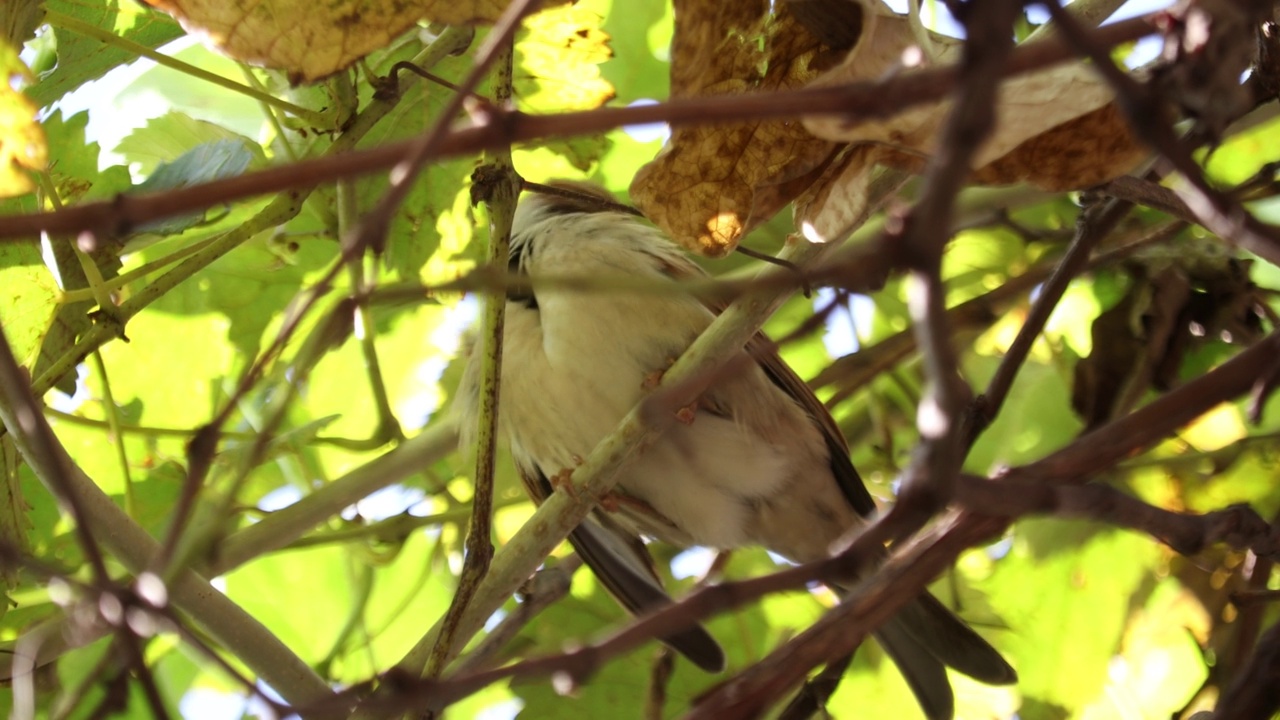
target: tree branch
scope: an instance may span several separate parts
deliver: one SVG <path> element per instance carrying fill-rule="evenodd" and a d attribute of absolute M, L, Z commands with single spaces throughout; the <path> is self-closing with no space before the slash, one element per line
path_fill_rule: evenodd
<path fill-rule="evenodd" d="M 902 74 L 890 79 L 792 91 L 679 99 L 653 105 L 610 108 L 542 116 L 495 110 L 490 122 L 448 132 L 430 157 L 439 158 L 468 155 L 503 144 L 587 134 L 633 124 L 668 122 L 681 125 L 835 114 L 852 120 L 886 116 L 940 98 L 954 87 L 957 68 L 941 67 Z M 342 153 L 281 166 L 218 181 L 160 193 L 120 195 L 110 201 L 87 203 L 51 213 L 0 216 L 0 238 L 27 239 L 42 232 L 63 233 L 92 229 L 101 234 L 122 235 L 142 223 L 266 193 L 305 188 L 385 170 L 399 164 L 419 141 L 415 139 L 360 151 Z M 1071 60 L 1075 51 L 1071 45 L 1054 38 L 1017 47 L 1001 77 L 1017 75 Z M 1155 33 L 1151 14 L 1098 28 L 1096 41 L 1107 48 Z"/>

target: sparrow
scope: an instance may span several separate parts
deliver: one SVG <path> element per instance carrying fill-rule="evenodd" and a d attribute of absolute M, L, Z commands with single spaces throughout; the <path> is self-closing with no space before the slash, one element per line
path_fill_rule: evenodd
<path fill-rule="evenodd" d="M 563 288 L 522 287 L 507 290 L 498 424 L 526 490 L 535 502 L 544 501 L 656 383 L 654 379 L 714 321 L 718 308 L 678 284 L 706 275 L 670 238 L 621 206 L 603 187 L 563 180 L 550 185 L 565 194 L 526 194 L 514 216 L 508 270 L 519 277 L 647 278 L 664 292 L 625 290 L 586 293 Z M 605 588 L 629 611 L 640 614 L 671 603 L 641 537 L 653 538 L 682 547 L 704 546 L 720 550 L 759 545 L 800 564 L 828 557 L 833 544 L 877 509 L 850 459 L 846 442 L 826 408 L 760 335 L 690 408 L 622 472 L 607 504 L 594 510 L 568 539 Z M 1016 672 L 991 645 L 926 592 L 877 630 L 874 636 L 895 662 L 928 718 L 952 718 L 954 701 L 945 666 L 992 686 L 1016 683 Z M 720 672 L 726 663 L 722 649 L 705 629 L 697 626 L 661 639 L 705 671 Z M 456 406 L 465 447 L 471 444 L 478 411 L 479 353 L 472 353 L 463 374 Z"/>

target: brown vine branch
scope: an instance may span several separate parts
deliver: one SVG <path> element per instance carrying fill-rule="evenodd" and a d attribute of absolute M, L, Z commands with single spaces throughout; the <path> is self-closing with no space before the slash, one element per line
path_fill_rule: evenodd
<path fill-rule="evenodd" d="M 1249 662 L 1236 676 L 1222 694 L 1212 716 L 1215 720 L 1234 720 L 1238 718 L 1271 718 L 1280 708 L 1280 622 L 1274 625 L 1261 637 Z"/>
<path fill-rule="evenodd" d="M 780 92 L 678 99 L 654 105 L 599 109 L 542 116 L 498 110 L 487 124 L 453 130 L 445 134 L 431 156 L 440 158 L 472 154 L 505 144 L 594 133 L 626 125 L 667 122 L 676 125 L 709 124 L 730 121 L 836 114 L 849 119 L 883 117 L 941 97 L 954 87 L 957 70 L 951 66 L 900 75 L 884 81 L 864 81 L 845 85 Z M 420 140 L 410 140 L 370 149 L 303 161 L 240 176 L 161 193 L 120 195 L 109 201 L 83 204 L 52 213 L 0 216 L 0 238 L 29 238 L 42 232 L 63 233 L 92 229 L 100 235 L 122 235 L 142 223 L 258 195 L 306 188 L 387 169 L 400 163 Z M 1010 77 L 1073 59 L 1074 47 L 1056 37 L 1018 47 L 1003 70 L 1002 77 Z M 1096 41 L 1107 48 L 1155 33 L 1153 14 L 1106 25 L 1097 31 Z"/>
<path fill-rule="evenodd" d="M 1280 266 L 1280 228 L 1260 221 L 1229 195 L 1211 186 L 1186 145 L 1178 137 L 1167 119 L 1162 100 L 1151 83 L 1141 84 L 1116 65 L 1109 55 L 1109 47 L 1084 28 L 1055 0 L 1046 0 L 1045 4 L 1063 37 L 1093 62 L 1095 68 L 1116 91 L 1118 106 L 1124 113 L 1133 132 L 1172 166 L 1187 186 L 1177 191 L 1199 223 L 1227 241 L 1236 243 L 1272 263 Z M 1215 58 L 1205 58 L 1211 64 Z"/>
<path fill-rule="evenodd" d="M 1096 484 L 1074 485 L 1052 484 L 1034 480 L 1009 479 L 994 481 L 972 476 L 962 476 L 957 499 L 961 507 L 977 514 L 1014 518 L 1029 515 L 1046 515 L 1095 521 L 1144 532 L 1183 555 L 1193 555 L 1214 544 L 1224 543 L 1234 548 L 1251 550 L 1260 557 L 1274 559 L 1280 550 L 1280 533 L 1247 505 L 1237 505 L 1205 514 L 1178 513 L 1159 508 L 1107 485 Z"/>
<path fill-rule="evenodd" d="M 735 717 L 748 708 L 760 708 L 799 683 L 808 670 L 826 660 L 842 656 L 954 561 L 962 551 L 1001 534 L 1008 526 L 1010 519 L 967 511 L 945 514 L 933 527 L 897 548 L 886 564 L 855 587 L 845 602 L 773 654 L 711 692 L 692 717 Z M 545 677 L 557 672 L 581 682 L 606 660 L 709 617 L 755 601 L 768 594 L 800 589 L 812 582 L 851 577 L 879 553 L 874 526 L 840 555 L 757 578 L 710 586 L 696 590 L 673 605 L 643 617 L 598 644 L 555 656 L 526 660 L 502 668 L 403 686 L 393 698 L 383 698 L 376 707 L 403 706 L 425 697 L 444 705 L 506 678 Z M 1212 370 L 1129 415 L 1079 438 L 1066 448 L 1037 463 L 1009 470 L 998 480 L 981 482 L 996 487 L 1006 483 L 1079 483 L 1131 453 L 1140 452 L 1219 403 L 1244 394 L 1280 349 L 1280 334 L 1273 334 Z M 1180 520 L 1168 525 L 1163 517 L 1149 523 L 1152 527 L 1169 528 L 1169 537 L 1189 548 L 1220 539 L 1245 542 L 1244 538 L 1271 538 L 1237 509 L 1229 509 L 1210 520 L 1191 520 L 1186 534 Z"/>

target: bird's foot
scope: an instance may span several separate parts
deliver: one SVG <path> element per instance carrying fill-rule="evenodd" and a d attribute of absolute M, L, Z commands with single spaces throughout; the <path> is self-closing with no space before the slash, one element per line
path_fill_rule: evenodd
<path fill-rule="evenodd" d="M 675 413 L 676 420 L 681 423 L 686 425 L 690 425 L 694 422 L 699 406 L 699 401 L 695 399 L 692 403 L 678 409 Z"/>
<path fill-rule="evenodd" d="M 673 357 L 668 357 L 666 361 L 666 365 L 661 369 L 650 372 L 645 375 L 641 385 L 642 390 L 647 391 L 655 389 L 660 383 L 666 372 L 675 362 L 677 358 Z"/>
<path fill-rule="evenodd" d="M 572 480 L 572 475 L 575 469 L 583 464 L 583 460 L 580 456 L 574 455 L 571 458 L 574 463 L 574 468 L 564 468 L 550 477 L 548 481 L 554 491 L 564 491 L 575 500 L 579 499 L 578 492 Z"/>
<path fill-rule="evenodd" d="M 666 367 L 646 374 L 641 386 L 642 390 L 647 391 L 655 389 L 660 383 L 665 374 L 676 361 L 676 357 L 668 357 L 666 363 Z M 691 425 L 695 419 L 698 408 L 698 401 L 696 400 L 690 404 L 678 409 L 675 414 L 677 421 L 686 425 Z"/>

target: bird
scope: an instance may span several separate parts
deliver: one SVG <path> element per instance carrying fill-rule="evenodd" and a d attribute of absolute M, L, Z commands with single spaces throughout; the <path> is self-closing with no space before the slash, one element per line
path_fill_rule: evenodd
<path fill-rule="evenodd" d="M 499 397 L 499 436 L 506 442 L 523 485 L 537 504 L 565 484 L 564 479 L 655 385 L 655 378 L 707 328 L 721 308 L 680 285 L 707 275 L 679 246 L 596 184 L 567 180 L 547 183 L 554 193 L 525 193 L 513 218 L 508 270 L 514 277 L 581 277 L 607 284 L 611 277 L 653 282 L 652 288 L 590 291 L 517 282 L 507 290 Z M 642 538 L 648 537 L 681 547 L 705 546 L 719 551 L 758 545 L 799 564 L 825 558 L 836 541 L 876 512 L 876 505 L 851 462 L 846 441 L 824 405 L 767 342 L 756 342 L 739 357 L 657 440 L 622 470 L 605 507 L 598 507 L 568 536 L 572 545 L 608 591 L 628 610 L 639 615 L 671 603 Z M 927 718 L 946 719 L 954 715 L 954 699 L 945 666 L 992 686 L 1016 683 L 1016 672 L 996 649 L 926 591 L 877 630 L 876 639 L 899 668 Z M 725 665 L 724 651 L 706 629 L 697 625 L 661 639 L 706 672 L 721 672 Z M 472 444 L 478 411 L 479 353 L 472 352 L 463 372 L 456 403 L 463 445 Z"/>

